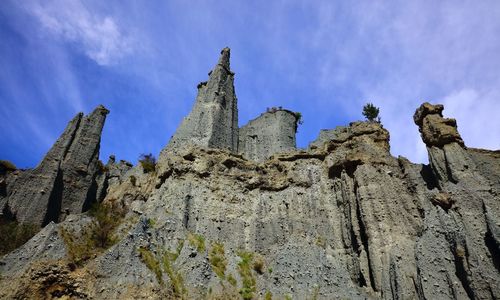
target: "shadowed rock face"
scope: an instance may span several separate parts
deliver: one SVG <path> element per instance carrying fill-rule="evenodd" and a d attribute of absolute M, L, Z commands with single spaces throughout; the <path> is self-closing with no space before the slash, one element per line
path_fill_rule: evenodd
<path fill-rule="evenodd" d="M 35 224 L 42 227 L 51 221 L 61 221 L 68 213 L 79 213 L 87 209 L 91 200 L 95 198 L 95 176 L 96 176 L 101 134 L 105 119 L 109 111 L 102 106 L 98 106 L 90 115 L 84 117 L 82 113 L 77 114 L 69 123 L 63 133 L 36 168 L 26 171 L 20 175 L 13 185 L 2 209 L 4 215 L 15 218 L 18 222 Z"/>
<path fill-rule="evenodd" d="M 224 48 L 217 64 L 209 74 L 209 78 L 207 82 L 203 82 L 198 85 L 198 94 L 193 109 L 181 124 L 163 152 L 168 151 L 174 151 L 189 144 L 213 148 L 229 149 L 236 152 L 238 140 L 238 119 L 237 100 L 234 89 L 234 74 L 230 69 L 230 52 L 229 48 Z"/>

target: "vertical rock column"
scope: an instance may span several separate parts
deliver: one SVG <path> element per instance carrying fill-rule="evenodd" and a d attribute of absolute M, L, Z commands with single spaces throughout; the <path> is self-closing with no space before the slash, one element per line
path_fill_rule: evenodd
<path fill-rule="evenodd" d="M 61 165 L 63 186 L 61 202 L 61 211 L 59 215 L 59 221 L 63 220 L 68 213 L 79 213 L 89 209 L 91 202 L 95 200 L 97 188 L 95 178 L 98 166 L 100 144 L 101 134 L 108 110 L 102 106 L 98 106 L 92 113 L 83 118 L 73 141 Z"/>
<path fill-rule="evenodd" d="M 209 73 L 209 81 L 198 84 L 198 94 L 193 108 L 189 115 L 184 119 L 165 149 L 162 152 L 175 150 L 188 144 L 193 144 L 205 147 L 228 149 L 237 152 L 238 134 L 238 119 L 237 100 L 234 89 L 234 74 L 230 69 L 230 48 L 224 48 L 217 64 L 213 70 Z"/>
<path fill-rule="evenodd" d="M 101 133 L 108 110 L 102 106 L 98 106 L 90 115 L 84 117 L 82 113 L 77 114 L 69 123 L 63 133 L 36 168 L 24 172 L 15 183 L 11 194 L 7 196 L 7 202 L 2 211 L 4 217 L 13 218 L 22 223 L 28 223 L 43 226 L 50 222 L 62 220 L 67 213 L 79 213 L 86 209 L 90 201 L 95 198 L 94 188 L 100 144 Z"/>
<path fill-rule="evenodd" d="M 418 241 L 416 254 L 420 285 L 425 298 L 433 299 L 446 298 L 496 299 L 500 297 L 500 278 L 498 274 L 498 246 L 500 242 L 495 232 L 500 232 L 499 224 L 491 221 L 500 217 L 500 201 L 491 184 L 478 167 L 470 151 L 466 147 L 457 130 L 456 120 L 442 117 L 443 106 L 424 103 L 415 111 L 414 120 L 418 126 L 429 153 L 429 162 L 435 177 L 439 192 L 431 201 L 434 205 L 432 209 L 426 211 L 424 223 L 427 225 Z M 436 287 L 450 285 L 449 289 L 438 289 Z"/>

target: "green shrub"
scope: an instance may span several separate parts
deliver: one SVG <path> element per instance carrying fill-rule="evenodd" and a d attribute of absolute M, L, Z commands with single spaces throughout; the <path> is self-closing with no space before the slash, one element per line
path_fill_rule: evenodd
<path fill-rule="evenodd" d="M 141 154 L 139 161 L 144 171 L 144 173 L 147 173 L 155 171 L 156 167 L 156 159 L 151 153 L 149 154 Z"/>
<path fill-rule="evenodd" d="M 303 122 L 302 113 L 300 112 L 296 112 L 294 113 L 296 118 L 295 127 L 295 132 L 297 132 L 298 128 L 298 126 L 303 124 Z"/>
<path fill-rule="evenodd" d="M 213 270 L 219 278 L 224 279 L 225 277 L 225 272 L 227 264 L 227 261 L 224 254 L 224 248 L 223 244 L 219 243 L 213 243 L 210 251 L 208 257 L 211 264 Z"/>
<path fill-rule="evenodd" d="M 363 111 L 362 113 L 368 121 L 372 122 L 376 120 L 379 114 L 379 108 L 375 107 L 372 103 L 368 103 L 363 107 Z M 380 122 L 380 119 L 377 121 Z"/>
<path fill-rule="evenodd" d="M 89 212 L 90 216 L 94 218 L 92 222 L 90 230 L 92 243 L 94 244 L 94 246 L 105 250 L 117 242 L 117 238 L 114 234 L 114 231 L 118 226 L 121 222 L 125 214 L 125 211 L 116 207 L 113 207 L 110 205 L 99 203 L 95 203 L 92 207 Z"/>
<path fill-rule="evenodd" d="M 39 231 L 39 227 L 35 225 L 29 224 L 22 224 L 15 221 L 11 221 L 5 220 L 0 219 L 0 257 L 16 249 L 24 244 Z"/>

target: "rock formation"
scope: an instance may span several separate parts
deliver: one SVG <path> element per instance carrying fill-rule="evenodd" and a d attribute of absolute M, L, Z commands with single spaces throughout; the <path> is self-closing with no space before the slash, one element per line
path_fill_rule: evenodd
<path fill-rule="evenodd" d="M 239 137 L 238 152 L 243 154 L 247 158 L 252 160 L 261 161 L 269 158 L 272 154 L 294 150 L 296 147 L 296 142 L 297 118 L 296 114 L 290 111 L 281 109 L 271 109 L 239 129 Z"/>
<path fill-rule="evenodd" d="M 225 148 L 235 151 L 237 150 L 238 136 L 238 119 L 237 100 L 234 89 L 234 74 L 230 69 L 230 48 L 224 48 L 217 64 L 209 74 L 209 81 L 198 84 L 198 94 L 193 109 L 183 121 L 167 145 L 166 150 L 174 150 L 189 144 L 215 148 Z"/>
<path fill-rule="evenodd" d="M 95 178 L 97 173 L 100 142 L 101 133 L 108 110 L 102 106 L 98 106 L 90 115 L 84 117 L 82 113 L 77 114 L 69 123 L 63 133 L 36 168 L 21 173 L 10 189 L 10 193 L 2 200 L 0 208 L 4 217 L 13 218 L 19 222 L 44 226 L 51 221 L 62 221 L 66 215 L 73 213 L 79 213 L 88 209 L 91 201 L 95 200 L 96 186 Z"/>
<path fill-rule="evenodd" d="M 415 164 L 402 157 L 390 155 L 389 132 L 376 122 L 353 122 L 347 126 L 322 132 L 306 151 L 293 148 L 289 141 L 283 142 L 287 149 L 269 147 L 267 151 L 235 151 L 248 148 L 246 138 L 254 130 L 265 145 L 273 134 L 259 128 L 261 123 L 281 124 L 267 119 L 284 117 L 287 128 L 278 134 L 289 132 L 292 114 L 281 110 L 278 115 L 265 114 L 240 130 L 240 148 L 225 143 L 202 144 L 198 130 L 192 140 L 186 130 L 175 139 L 187 143 L 180 148 L 170 142 L 153 172 L 144 173 L 141 167 L 117 166 L 112 158 L 107 165 L 108 188 L 102 205 L 125 208 L 128 212 L 120 218 L 120 225 L 113 231 L 112 246 L 86 252 L 82 250 L 94 237 L 96 218 L 85 214 L 70 215 L 60 224 L 50 223 L 22 247 L 0 258 L 0 298 L 39 298 L 62 297 L 77 299 L 289 299 L 500 299 L 500 152 L 467 148 L 458 133 L 455 122 L 442 117 L 443 106 L 424 103 L 416 112 L 414 118 L 429 152 L 429 165 Z M 202 112 L 213 107 L 209 105 L 197 112 Z"/>

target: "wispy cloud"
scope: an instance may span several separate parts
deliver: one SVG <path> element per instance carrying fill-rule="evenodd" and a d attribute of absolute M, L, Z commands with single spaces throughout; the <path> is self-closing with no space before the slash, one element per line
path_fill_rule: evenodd
<path fill-rule="evenodd" d="M 115 63 L 124 56 L 133 52 L 133 44 L 131 38 L 124 33 L 119 27 L 115 19 L 110 16 L 96 14 L 92 12 L 79 0 L 71 0 L 67 1 L 59 0 L 52 0 L 50 1 L 38 1 L 24 2 L 23 5 L 27 11 L 37 18 L 44 29 L 53 34 L 82 46 L 84 53 L 100 65 L 109 65 Z"/>

